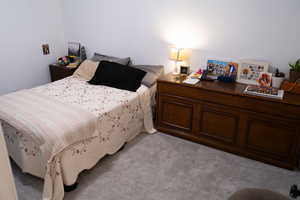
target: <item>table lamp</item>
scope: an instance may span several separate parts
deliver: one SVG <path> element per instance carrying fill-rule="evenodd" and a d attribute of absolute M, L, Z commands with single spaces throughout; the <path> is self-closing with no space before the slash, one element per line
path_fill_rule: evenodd
<path fill-rule="evenodd" d="M 178 48 L 172 47 L 170 51 L 170 55 L 169 59 L 175 62 L 175 65 L 173 73 L 174 75 L 178 75 L 179 74 L 178 63 L 179 62 L 181 62 L 187 59 L 188 57 L 187 53 L 185 48 Z"/>

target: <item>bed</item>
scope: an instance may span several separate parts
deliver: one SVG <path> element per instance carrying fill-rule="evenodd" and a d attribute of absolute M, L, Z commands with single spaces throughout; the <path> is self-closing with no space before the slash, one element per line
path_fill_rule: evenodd
<path fill-rule="evenodd" d="M 48 200 L 61 200 L 64 196 L 64 185 L 72 185 L 75 183 L 79 173 L 86 169 L 90 169 L 103 157 L 108 154 L 113 154 L 119 150 L 125 143 L 133 139 L 141 132 L 153 133 L 156 131 L 153 126 L 151 105 L 153 104 L 153 97 L 155 93 L 156 85 L 150 88 L 142 84 L 136 92 L 132 92 L 106 86 L 89 84 L 86 79 L 75 75 L 70 77 L 48 84 L 28 90 L 24 90 L 11 94 L 0 97 L 0 104 L 2 107 L 0 110 L 0 121 L 5 137 L 10 157 L 14 160 L 24 173 L 28 173 L 44 179 L 44 186 L 43 199 Z M 70 134 L 63 138 L 58 134 L 62 130 Z M 37 135 L 31 134 L 32 130 L 36 130 L 44 134 Z M 9 115 L 12 110 L 17 112 Z M 29 130 L 30 124 L 33 128 Z M 52 117 L 52 121 L 47 119 Z M 50 124 L 55 122 L 55 126 Z M 48 130 L 53 130 L 50 134 Z"/>

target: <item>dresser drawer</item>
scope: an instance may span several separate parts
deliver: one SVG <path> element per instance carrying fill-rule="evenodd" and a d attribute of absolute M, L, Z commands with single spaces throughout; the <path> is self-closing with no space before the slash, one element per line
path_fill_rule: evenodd
<path fill-rule="evenodd" d="M 193 102 L 176 98 L 173 97 L 173 98 L 166 96 L 163 95 L 159 97 L 159 107 L 160 111 L 158 115 L 158 118 L 159 126 L 167 128 L 174 129 L 182 133 L 192 134 L 193 130 L 193 121 L 195 113 L 196 107 L 196 106 Z"/>
<path fill-rule="evenodd" d="M 275 159 L 281 161 L 285 161 L 296 162 L 296 160 L 293 160 L 292 155 L 295 155 L 297 152 L 297 145 L 299 138 L 299 131 L 297 127 L 298 125 L 296 121 L 270 116 L 255 114 L 249 114 L 246 120 L 245 119 L 246 124 L 244 138 L 244 147 L 248 152 L 252 152 L 263 156 Z"/>
<path fill-rule="evenodd" d="M 230 144 L 236 144 L 240 126 L 239 127 L 240 121 L 240 112 L 236 111 L 231 108 L 226 106 L 222 106 L 215 104 L 206 103 L 200 106 L 200 112 L 196 113 L 199 115 L 199 120 L 197 124 L 198 125 L 197 134 L 200 137 L 204 137 L 208 139 L 212 140 L 216 142 Z"/>

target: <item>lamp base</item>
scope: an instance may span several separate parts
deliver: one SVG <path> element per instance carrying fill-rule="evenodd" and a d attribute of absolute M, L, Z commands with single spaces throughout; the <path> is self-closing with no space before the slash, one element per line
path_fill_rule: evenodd
<path fill-rule="evenodd" d="M 179 72 L 180 70 L 178 68 L 178 61 L 176 61 L 175 60 L 174 65 L 173 75 L 179 75 L 180 73 Z"/>

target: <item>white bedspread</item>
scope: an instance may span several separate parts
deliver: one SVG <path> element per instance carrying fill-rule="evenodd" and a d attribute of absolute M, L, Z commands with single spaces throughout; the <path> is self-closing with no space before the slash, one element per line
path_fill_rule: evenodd
<path fill-rule="evenodd" d="M 87 138 L 97 137 L 101 140 L 109 140 L 111 133 L 119 132 L 119 134 L 126 133 L 131 119 L 141 117 L 137 114 L 142 110 L 145 130 L 149 133 L 154 133 L 150 101 L 149 89 L 142 85 L 137 92 L 131 92 L 103 86 L 96 86 L 88 84 L 85 80 L 81 80 L 74 77 L 70 77 L 63 80 L 32 89 L 7 95 L 0 97 L 0 119 L 14 127 L 22 132 L 22 137 L 25 135 L 31 138 L 40 148 L 39 150 L 48 162 L 46 172 L 43 199 L 56 200 L 62 200 L 64 195 L 63 186 L 63 177 L 60 165 L 60 154 L 64 149 L 78 141 L 83 141 Z"/>
<path fill-rule="evenodd" d="M 51 156 L 51 155 L 55 155 L 60 152 L 68 146 L 76 142 L 98 135 L 97 122 L 97 117 L 91 113 L 79 107 L 64 103 L 45 95 L 29 90 L 23 90 L 18 92 L 13 93 L 0 97 L 0 118 L 22 132 L 27 139 L 31 140 Z"/>

